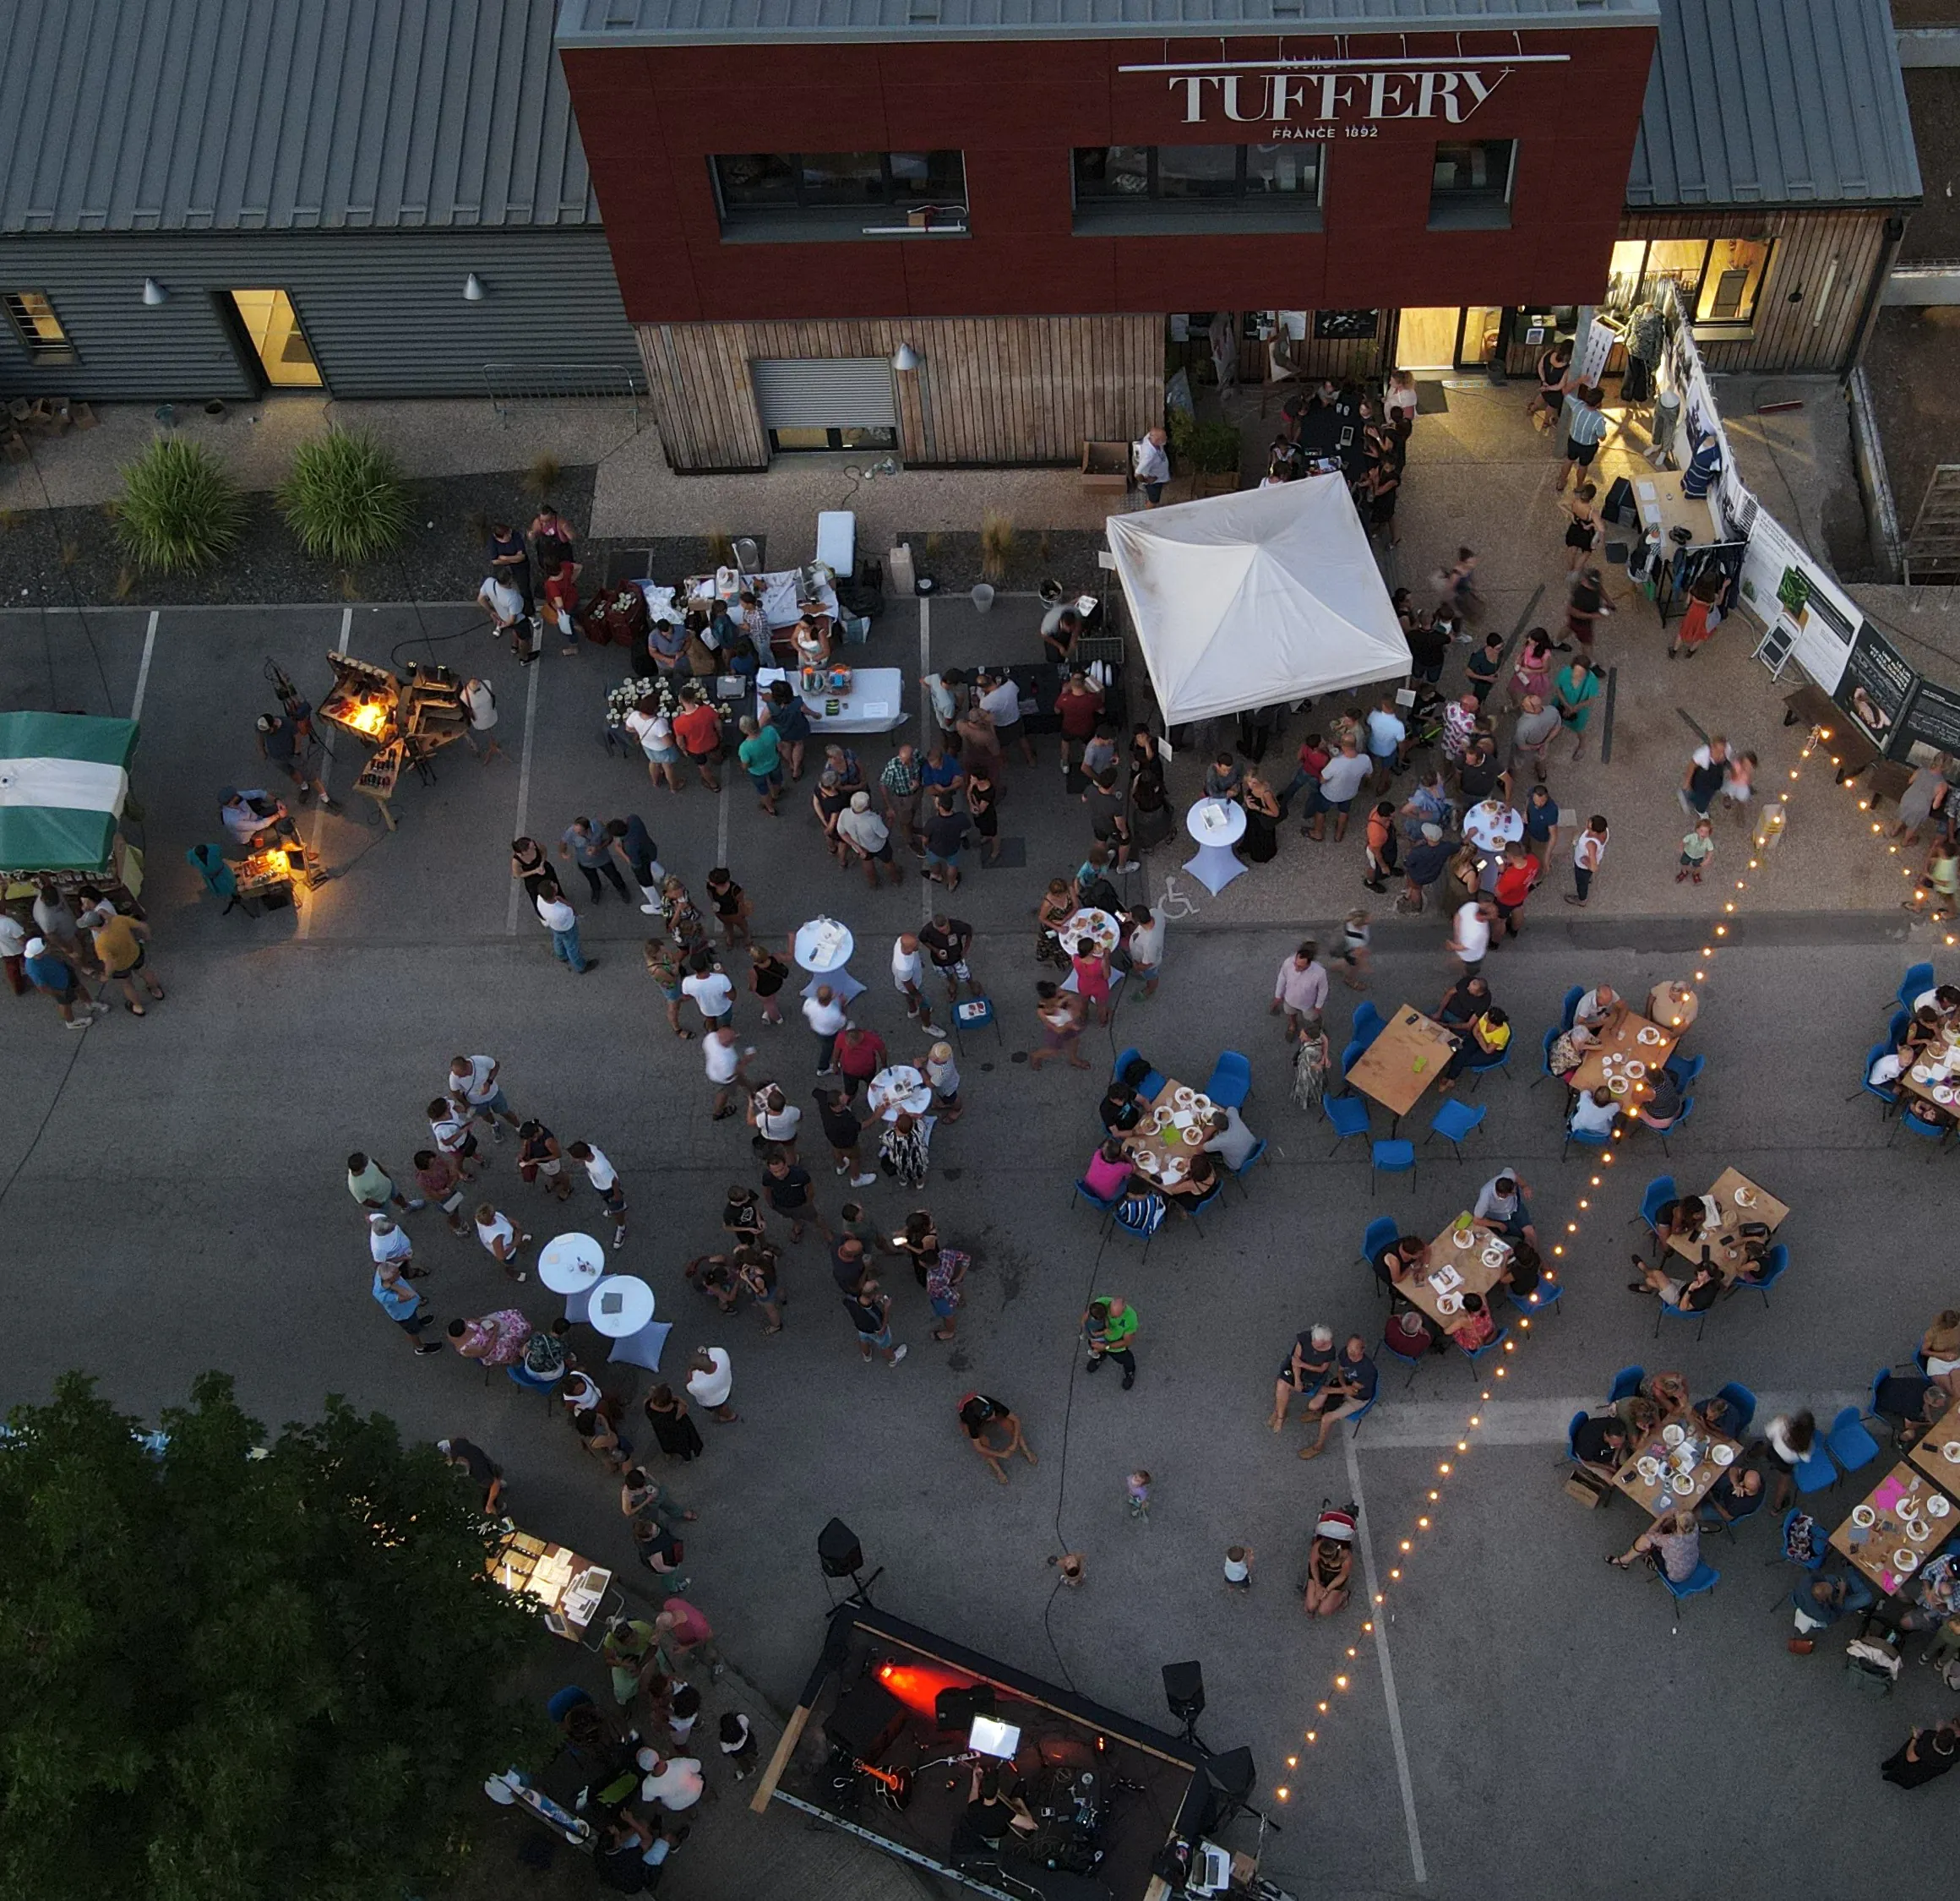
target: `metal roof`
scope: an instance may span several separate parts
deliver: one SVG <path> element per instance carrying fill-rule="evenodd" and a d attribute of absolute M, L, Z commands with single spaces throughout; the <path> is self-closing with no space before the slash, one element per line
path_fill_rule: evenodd
<path fill-rule="evenodd" d="M 1662 0 L 1662 23 L 1627 190 L 1626 204 L 1636 208 L 1917 202 L 1923 191 L 1887 0 Z"/>
<path fill-rule="evenodd" d="M 0 232 L 596 225 L 599 216 L 553 42 L 553 0 L 21 0 L 0 8 Z"/>
<path fill-rule="evenodd" d="M 558 34 L 562 46 L 586 46 L 871 41 L 906 42 L 972 39 L 1217 37 L 1222 33 L 1269 37 L 1355 33 L 1481 31 L 1645 24 L 1655 18 L 1657 0 L 563 0 Z"/>

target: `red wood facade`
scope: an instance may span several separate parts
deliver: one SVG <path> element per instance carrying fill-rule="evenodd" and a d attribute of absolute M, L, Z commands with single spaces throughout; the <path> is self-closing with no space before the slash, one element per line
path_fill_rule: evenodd
<path fill-rule="evenodd" d="M 1024 41 L 569 48 L 561 52 L 629 317 L 641 324 L 808 319 L 1070 315 L 1217 308 L 1318 308 L 1587 302 L 1604 291 L 1655 36 L 1647 27 L 1345 39 L 1343 57 L 1407 63 L 1429 55 L 1478 77 L 1452 90 L 1404 67 L 1299 78 L 1284 104 L 1289 135 L 1325 135 L 1322 228 L 1319 231 L 1116 236 L 1073 234 L 1072 148 L 1274 142 L 1272 75 L 1247 72 L 1229 122 L 1222 83 L 1162 71 L 1178 62 L 1271 62 L 1281 49 L 1273 39 Z M 773 243 L 724 242 L 708 161 L 716 153 L 796 149 L 963 152 L 970 236 Z M 1431 173 L 1438 140 L 1518 141 L 1508 229 L 1429 230 Z M 1333 45 L 1287 40 L 1288 57 L 1331 54 Z"/>

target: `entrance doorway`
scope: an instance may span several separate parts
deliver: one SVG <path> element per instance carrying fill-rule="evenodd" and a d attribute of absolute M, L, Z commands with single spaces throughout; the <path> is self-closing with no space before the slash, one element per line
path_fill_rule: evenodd
<path fill-rule="evenodd" d="M 1448 370 L 1456 368 L 1457 339 L 1462 313 L 1458 307 L 1429 308 L 1405 308 L 1399 313 L 1396 368 L 1412 370 Z"/>
<path fill-rule="evenodd" d="M 286 292 L 280 289 L 232 290 L 228 297 L 267 383 L 275 388 L 323 386 L 323 379 Z"/>

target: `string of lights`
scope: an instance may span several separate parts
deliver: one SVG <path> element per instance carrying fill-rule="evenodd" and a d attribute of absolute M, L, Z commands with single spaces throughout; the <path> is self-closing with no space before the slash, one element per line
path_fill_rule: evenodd
<path fill-rule="evenodd" d="M 1753 832 L 1744 875 L 1735 877 L 1699 953 L 1692 976 L 1693 989 L 1675 986 L 1674 1027 L 1685 1028 L 1706 992 L 1718 957 L 1726 947 L 1741 901 L 1751 888 L 1751 875 L 1763 869 L 1767 839 L 1780 829 L 1806 762 L 1832 737 L 1828 727 L 1811 728 L 1775 803 L 1783 809 L 1777 821 Z M 1480 1408 L 1469 1413 L 1454 1443 L 1454 1456 L 1440 1459 L 1412 1522 L 1389 1541 L 1390 1563 L 1360 1629 L 1362 1636 L 1374 1635 L 1376 1618 L 1392 1615 L 1391 1599 L 1425 1535 L 1434 1529 L 1446 1484 L 1461 1472 L 1484 1420 Z M 1629 1125 L 1625 1117 L 1616 1119 L 1609 1140 L 1598 1156 L 1599 1172 L 1591 1174 L 1550 1250 L 1555 1262 L 1566 1264 L 1609 1169 Z M 1301 1733 L 1304 1746 L 1316 1747 L 1338 1701 L 1352 1687 L 1359 1646 L 1344 1645 L 1322 1695 L 1314 1698 L 1312 1719 Z M 1515 1368 L 1519 1348 L 1530 1343 L 1533 1320 L 1522 1312 L 1502 1341 L 1502 1356 L 1491 1370 L 1491 1384 L 1479 1386 L 1478 1408 L 1489 1404 Z M 1276 1801 L 1288 1803 L 1293 1792 L 1289 1782 L 1282 1781 L 1272 1789 Z M 1301 1759 L 1298 1751 L 1284 1757 L 1287 1770 L 1297 1771 Z M 1556 1288 L 1560 1281 L 1557 1266 L 1549 1267 L 1544 1278 Z M 1537 1308 L 1554 1297 L 1533 1294 L 1527 1305 Z M 1870 812 L 1870 797 L 1859 798 L 1859 810 Z M 1871 831 L 1881 834 L 1882 827 L 1875 821 Z M 1956 934 L 1947 934 L 1946 943 L 1954 945 Z"/>

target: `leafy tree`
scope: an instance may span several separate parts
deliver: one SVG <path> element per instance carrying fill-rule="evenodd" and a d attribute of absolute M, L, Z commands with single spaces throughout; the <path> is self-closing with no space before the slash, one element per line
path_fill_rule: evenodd
<path fill-rule="evenodd" d="M 0 1448 L 0 1522 L 9 1547 L 0 1572 L 0 1896 L 57 1901 L 139 1895 L 149 1901 L 376 1901 L 438 1876 L 461 1843 L 486 1773 L 531 1754 L 542 1721 L 509 1693 L 525 1658 L 554 1640 L 487 1577 L 477 1499 L 428 1447 L 403 1448 L 393 1423 L 331 1398 L 318 1424 L 288 1425 L 272 1443 L 237 1406 L 229 1377 L 210 1372 L 194 1382 L 189 1406 L 165 1413 L 161 1448 L 72 1372 L 47 1406 L 15 1408 Z"/>

